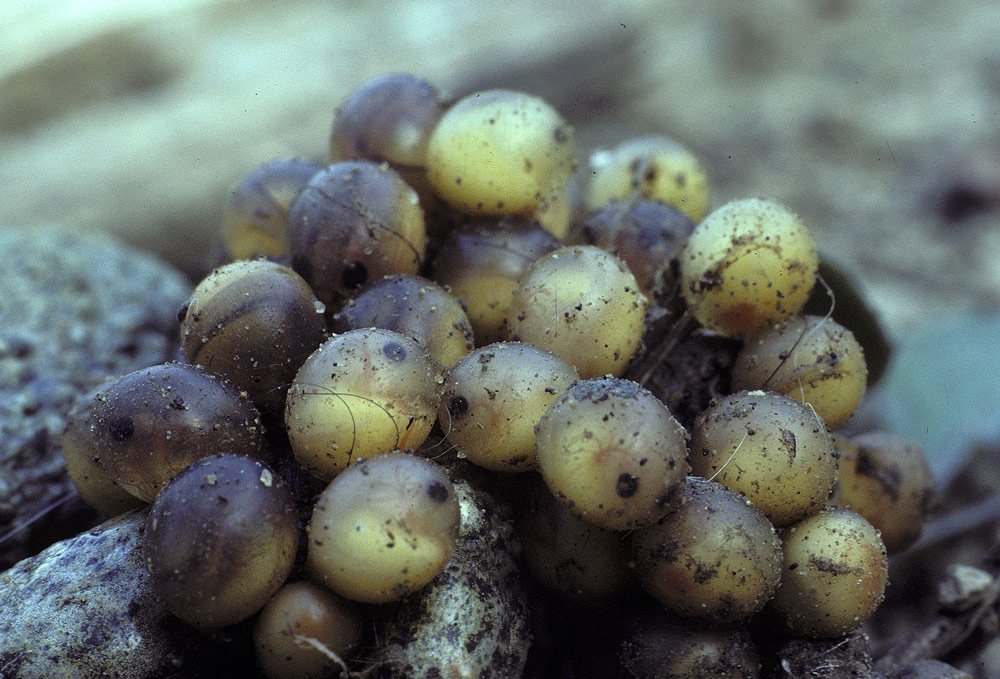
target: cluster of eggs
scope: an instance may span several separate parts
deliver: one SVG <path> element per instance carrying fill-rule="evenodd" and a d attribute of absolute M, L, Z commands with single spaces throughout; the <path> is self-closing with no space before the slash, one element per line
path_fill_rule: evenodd
<path fill-rule="evenodd" d="M 886 582 L 886 552 L 910 545 L 928 511 L 932 483 L 920 449 L 885 434 L 851 438 L 832 433 L 847 421 L 866 391 L 865 355 L 851 332 L 830 318 L 800 314 L 816 280 L 819 260 L 809 230 L 793 212 L 769 199 L 737 200 L 709 212 L 707 175 L 693 154 L 666 138 L 642 138 L 592 155 L 586 175 L 575 174 L 573 133 L 556 110 L 536 96 L 505 90 L 477 92 L 452 103 L 419 77 L 393 74 L 358 88 L 336 114 L 328 164 L 286 159 L 260 166 L 233 189 L 222 237 L 231 260 L 205 277 L 179 314 L 183 360 L 138 371 L 101 387 L 76 412 L 64 439 L 68 470 L 84 498 L 109 515 L 151 502 L 142 548 L 154 587 L 174 614 L 205 631 L 253 617 L 259 665 L 271 677 L 319 676 L 337 670 L 362 635 L 359 606 L 395 601 L 422 588 L 443 568 L 455 544 L 461 510 L 446 469 L 434 460 L 449 451 L 499 475 L 529 480 L 512 486 L 526 572 L 566 597 L 599 602 L 634 578 L 666 610 L 716 628 L 743 623 L 766 608 L 794 635 L 837 636 L 858 628 L 880 603 Z M 648 343 L 652 318 L 673 328 L 742 342 L 726 391 L 685 426 L 628 368 Z M 622 645 L 622 664 L 637 677 L 654 664 L 661 676 L 752 676 L 753 655 L 735 670 L 718 657 L 709 675 L 652 660 L 678 631 L 664 624 Z"/>

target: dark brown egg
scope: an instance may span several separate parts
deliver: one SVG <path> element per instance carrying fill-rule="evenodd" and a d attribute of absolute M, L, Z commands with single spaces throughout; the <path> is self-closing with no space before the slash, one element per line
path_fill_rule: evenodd
<path fill-rule="evenodd" d="M 609 602 L 611 597 L 621 592 L 633 578 L 629 545 L 622 534 L 597 527 L 578 517 L 553 495 L 538 474 L 529 474 L 518 478 L 518 499 L 515 526 L 522 545 L 522 559 L 528 573 L 538 582 L 550 589 L 575 600 L 593 602 Z"/>
<path fill-rule="evenodd" d="M 158 495 L 147 518 L 142 545 L 146 566 L 151 575 L 154 589 L 174 615 L 199 628 L 216 629 L 244 620 L 260 609 L 285 581 L 294 563 L 299 537 L 297 510 L 291 494 L 277 475 L 262 462 L 241 455 L 226 454 L 207 457 L 193 463 L 178 474 Z"/>
<path fill-rule="evenodd" d="M 387 166 L 365 161 L 345 161 L 330 166 L 314 176 L 292 204 L 286 226 L 287 250 L 292 266 L 310 285 L 319 299 L 333 309 L 367 282 L 388 275 L 401 273 L 416 274 L 424 260 L 427 239 L 422 209 L 416 192 Z"/>
<path fill-rule="evenodd" d="M 759 654 L 748 629 L 742 625 L 691 624 L 688 620 L 663 610 L 654 609 L 640 614 L 633 619 L 619 648 L 619 658 L 631 679 L 759 679 L 761 667 Z"/>
<path fill-rule="evenodd" d="M 93 418 L 92 405 L 97 388 L 91 393 L 81 399 L 68 414 L 68 426 L 61 438 L 62 449 L 67 472 L 81 497 L 90 505 L 99 511 L 109 516 L 114 516 L 143 505 L 142 501 L 114 482 L 108 473 L 95 457 L 97 450 L 97 427 Z"/>
<path fill-rule="evenodd" d="M 251 260 L 232 263 L 215 270 L 196 287 L 185 309 L 181 323 L 182 352 L 187 360 L 223 376 L 245 392 L 263 413 L 281 416 L 288 387 L 303 361 L 325 338 L 324 306 L 318 301 L 305 281 L 290 268 L 264 260 Z"/>
<path fill-rule="evenodd" d="M 677 278 L 677 261 L 689 234 L 694 230 L 694 223 L 679 209 L 655 200 L 626 199 L 612 202 L 590 213 L 572 225 L 567 240 L 567 244 L 587 244 L 613 251 L 624 260 L 635 277 L 643 293 L 650 297 L 656 286 L 669 287 Z"/>
<path fill-rule="evenodd" d="M 202 369 L 182 363 L 166 363 L 128 374 L 100 388 L 92 403 L 92 430 L 96 447 L 94 456 L 119 486 L 146 502 L 153 501 L 161 487 L 183 468 L 199 458 L 222 452 L 236 453 L 257 457 L 263 454 L 263 434 L 258 411 L 245 395 L 219 376 Z"/>
<path fill-rule="evenodd" d="M 343 306 L 339 313 L 334 315 L 333 328 L 337 332 L 370 327 L 377 327 L 396 331 L 413 338 L 430 353 L 431 357 L 446 367 L 451 367 L 474 347 L 471 325 L 459 300 L 440 285 L 423 277 L 401 274 L 382 278 L 369 285 Z"/>
<path fill-rule="evenodd" d="M 453 295 L 464 302 L 477 344 L 483 345 L 507 339 L 502 330 L 503 319 L 509 311 L 518 281 L 536 259 L 561 246 L 560 241 L 534 221 L 515 217 L 477 222 L 452 231 L 437 254 L 432 265 L 434 280 L 449 287 Z"/>
<path fill-rule="evenodd" d="M 427 140 L 432 129 L 448 106 L 435 86 L 425 80 L 409 74 L 390 74 L 371 79 L 353 91 L 338 111 L 334 122 L 330 144 L 330 156 L 333 161 L 358 159 L 376 161 L 387 161 L 395 167 L 424 168 L 426 163 Z"/>

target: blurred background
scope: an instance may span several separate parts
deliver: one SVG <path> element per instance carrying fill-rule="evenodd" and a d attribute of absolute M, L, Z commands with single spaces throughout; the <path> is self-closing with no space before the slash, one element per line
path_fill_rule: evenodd
<path fill-rule="evenodd" d="M 802 215 L 815 234 L 822 252 L 854 276 L 896 347 L 895 360 L 866 414 L 925 444 L 940 477 L 949 475 L 972 441 L 996 441 L 1000 430 L 1000 351 L 1000 4 L 990 0 L 943 3 L 918 0 L 761 0 L 708 4 L 695 0 L 572 1 L 342 0 L 336 2 L 239 0 L 116 1 L 112 0 L 0 0 L 0 227 L 50 224 L 109 233 L 163 257 L 196 281 L 209 267 L 226 193 L 234 182 L 262 162 L 288 156 L 323 159 L 334 109 L 352 89 L 369 77 L 391 71 L 413 71 L 455 94 L 502 85 L 547 97 L 576 128 L 581 164 L 593 150 L 641 133 L 672 135 L 702 158 L 712 179 L 714 207 L 736 197 L 763 196 L 780 200 Z"/>

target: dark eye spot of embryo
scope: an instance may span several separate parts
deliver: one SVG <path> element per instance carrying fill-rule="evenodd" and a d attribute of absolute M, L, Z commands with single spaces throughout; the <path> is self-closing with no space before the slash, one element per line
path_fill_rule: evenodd
<path fill-rule="evenodd" d="M 384 355 L 391 361 L 395 361 L 397 362 L 405 360 L 407 356 L 406 349 L 400 344 L 396 342 L 387 342 L 382 349 Z"/>
<path fill-rule="evenodd" d="M 632 497 L 638 489 L 639 481 L 635 475 L 627 473 L 623 473 L 618 477 L 616 487 L 616 493 L 621 497 L 625 499 Z"/>
<path fill-rule="evenodd" d="M 368 275 L 366 266 L 360 262 L 351 262 L 346 264 L 343 269 L 341 278 L 343 285 L 347 288 L 354 288 L 359 287 L 366 282 Z"/>
<path fill-rule="evenodd" d="M 447 406 L 449 415 L 454 419 L 460 418 L 468 412 L 469 406 L 467 399 L 462 396 L 454 396 L 449 401 Z"/>
<path fill-rule="evenodd" d="M 427 488 L 427 494 L 433 502 L 441 503 L 445 502 L 449 496 L 448 489 L 441 483 L 436 481 L 429 484 Z"/>
<path fill-rule="evenodd" d="M 130 417 L 119 417 L 110 419 L 108 426 L 108 431 L 115 440 L 123 442 L 128 440 L 134 435 L 134 423 Z"/>

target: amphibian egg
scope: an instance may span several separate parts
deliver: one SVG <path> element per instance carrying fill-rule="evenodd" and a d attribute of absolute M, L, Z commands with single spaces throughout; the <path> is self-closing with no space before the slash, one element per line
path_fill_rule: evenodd
<path fill-rule="evenodd" d="M 62 448 L 67 472 L 81 497 L 90 505 L 99 511 L 109 516 L 114 516 L 143 505 L 143 501 L 116 484 L 104 467 L 97 462 L 95 455 L 98 447 L 97 438 L 97 427 L 93 420 L 92 403 L 99 388 L 80 399 L 68 415 L 68 426 L 61 438 Z"/>
<path fill-rule="evenodd" d="M 337 332 L 370 327 L 378 327 L 396 331 L 411 337 L 428 350 L 431 356 L 445 367 L 451 367 L 474 347 L 471 325 L 459 300 L 439 284 L 419 276 L 400 274 L 384 277 L 371 283 L 343 306 L 333 319 L 333 329 Z"/>
<path fill-rule="evenodd" d="M 283 255 L 285 251 L 285 224 L 291 202 L 314 175 L 325 167 L 321 164 L 298 159 L 284 159 L 265 164 L 255 169 L 238 182 L 230 192 L 223 217 L 222 236 L 227 252 L 233 260 L 247 259 L 260 255 Z"/>
<path fill-rule="evenodd" d="M 692 432 L 691 451 L 691 466 L 694 474 L 718 481 L 742 493 L 758 506 L 775 526 L 785 526 L 820 510 L 829 496 L 836 477 L 836 460 L 832 440 L 825 425 L 813 411 L 788 396 L 762 391 L 743 391 L 717 400 L 700 415 Z"/>
<path fill-rule="evenodd" d="M 263 413 L 281 416 L 288 387 L 302 362 L 325 339 L 326 327 L 323 309 L 306 282 L 290 268 L 266 260 L 237 261 L 217 269 L 207 276 L 194 290 L 181 321 L 181 349 L 187 361 L 221 375 L 246 392 Z"/>
<path fill-rule="evenodd" d="M 668 290 L 677 278 L 678 258 L 694 225 L 688 217 L 676 208 L 661 202 L 650 200 L 628 199 L 612 202 L 592 212 L 572 224 L 566 240 L 568 244 L 589 244 L 614 252 L 625 262 L 635 277 L 643 294 L 651 297 L 657 285 Z"/>
<path fill-rule="evenodd" d="M 293 269 L 309 283 L 318 298 L 331 309 L 336 309 L 361 285 L 386 275 L 402 273 L 416 274 L 424 259 L 427 242 L 424 218 L 417 194 L 388 166 L 365 161 L 344 161 L 330 166 L 313 177 L 291 205 L 286 230 L 288 253 Z"/>
<path fill-rule="evenodd" d="M 866 390 L 868 372 L 862 348 L 850 331 L 832 319 L 815 316 L 797 316 L 748 337 L 733 367 L 732 390 L 763 389 L 784 394 L 812 406 L 831 430 L 837 429 L 847 422 L 860 402 Z"/>
<path fill-rule="evenodd" d="M 679 614 L 721 622 L 744 621 L 761 608 L 772 598 L 781 578 L 781 545 L 774 528 L 761 511 L 739 494 L 720 484 L 692 476 L 686 480 L 683 499 L 679 507 L 654 525 L 637 530 L 632 537 L 638 578 L 648 592 L 669 610 Z"/>
<path fill-rule="evenodd" d="M 308 357 L 298 372 L 288 394 L 285 417 L 290 443 L 300 465 L 314 476 L 328 481 L 356 459 L 400 449 L 417 448 L 428 435 L 436 419 L 443 380 L 442 367 L 413 339 L 391 330 L 370 328 L 350 331 L 329 339 Z"/>
<path fill-rule="evenodd" d="M 536 444 L 534 428 L 554 400 L 578 378 L 577 370 L 555 354 L 534 345 L 518 342 L 501 342 L 485 346 L 465 356 L 448 373 L 438 419 L 448 439 L 475 464 L 493 470 L 514 472 L 536 469 Z"/>
<path fill-rule="evenodd" d="M 357 462 L 334 479 L 317 501 L 308 529 L 309 538 L 307 568 L 312 577 L 349 599 L 370 603 L 384 603 L 398 599 L 428 583 L 443 567 L 454 547 L 460 518 L 458 501 L 451 483 L 443 469 L 429 460 L 404 453 L 389 453 Z"/>
<path fill-rule="evenodd" d="M 451 293 L 464 302 L 477 344 L 484 345 L 505 339 L 502 327 L 504 318 L 509 314 L 515 289 L 520 279 L 535 260 L 561 246 L 560 241 L 533 221 L 515 217 L 509 217 L 491 222 L 482 221 L 460 227 L 450 232 L 432 262 L 433 279 L 450 288 Z"/>
<path fill-rule="evenodd" d="M 119 486 L 146 502 L 152 502 L 160 488 L 178 472 L 196 459 L 222 452 L 236 453 L 259 458 L 263 453 L 263 432 L 258 411 L 248 399 L 222 378 L 205 370 L 181 363 L 168 363 L 140 370 L 121 377 L 102 388 L 91 403 L 97 459 Z"/>
<path fill-rule="evenodd" d="M 805 304 L 816 278 L 818 259 L 813 238 L 800 218 L 783 205 L 763 199 L 747 199 L 730 202 L 709 214 L 691 233 L 681 257 L 681 286 L 689 308 L 701 324 L 728 337 L 743 338 L 799 312 Z"/>
<path fill-rule="evenodd" d="M 510 313 L 503 323 L 509 338 L 538 345 L 555 353 L 576 367 L 581 377 L 585 379 L 607 374 L 621 375 L 640 346 L 648 300 L 639 290 L 636 280 L 622 260 L 595 246 L 565 246 L 536 260 L 521 279 L 514 292 Z"/>
<path fill-rule="evenodd" d="M 681 499 L 685 477 L 688 471 L 686 433 L 662 403 L 650 392 L 634 382 L 618 378 L 602 377 L 577 382 L 555 400 L 536 427 L 538 465 L 543 477 L 550 488 L 575 514 L 597 526 L 613 530 L 627 530 L 653 523 L 671 511 Z"/>
<path fill-rule="evenodd" d="M 491 90 L 471 94 L 456 102 L 443 116 L 430 136 L 427 152 L 428 178 L 436 192 L 455 207 L 470 214 L 530 214 L 542 207 L 545 200 L 563 189 L 573 169 L 573 144 L 572 129 L 550 105 L 536 96 L 507 90 Z"/>
<path fill-rule="evenodd" d="M 315 644 L 343 659 L 359 644 L 362 632 L 361 616 L 356 605 L 331 592 L 328 588 L 308 581 L 300 581 L 286 584 L 271 598 L 261 611 L 254 626 L 253 637 L 258 666 L 269 679 L 319 679 L 336 676 L 340 667 Z"/>
<path fill-rule="evenodd" d="M 589 159 L 591 174 L 585 195 L 586 208 L 593 210 L 613 200 L 619 200 L 636 194 L 644 198 L 661 201 L 680 210 L 696 223 L 704 218 L 709 198 L 709 190 L 707 173 L 697 158 L 680 144 L 670 138 L 653 136 L 638 138 L 626 141 L 610 151 L 596 151 Z"/>
<path fill-rule="evenodd" d="M 387 161 L 410 183 L 415 176 L 425 174 L 427 143 L 430 133 L 449 105 L 434 85 L 427 81 L 409 74 L 391 74 L 372 78 L 354 90 L 339 109 L 334 121 L 330 143 L 330 156 L 333 161 L 360 159 L 378 162 Z"/>
<path fill-rule="evenodd" d="M 816 637 L 836 637 L 849 633 L 862 625 L 881 603 L 887 581 L 887 557 L 885 547 L 876 529 L 862 517 L 848 509 L 828 509 L 805 519 L 782 532 L 784 559 L 782 581 L 770 605 L 785 622 L 786 630 L 792 634 Z"/>
<path fill-rule="evenodd" d="M 216 629 L 244 620 L 261 608 L 286 579 L 293 565 L 299 538 L 297 510 L 293 498 L 279 477 L 263 463 L 241 455 L 225 454 L 207 457 L 193 463 L 176 476 L 158 495 L 147 518 L 142 546 L 146 566 L 152 577 L 153 587 L 171 612 L 194 626 L 206 629 Z"/>

